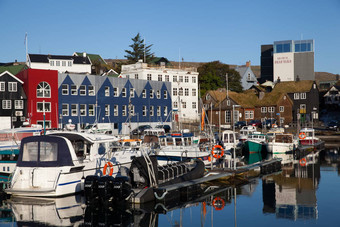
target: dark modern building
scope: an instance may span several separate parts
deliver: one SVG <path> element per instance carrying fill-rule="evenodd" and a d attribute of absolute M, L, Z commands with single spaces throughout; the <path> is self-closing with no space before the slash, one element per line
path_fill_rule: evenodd
<path fill-rule="evenodd" d="M 268 80 L 269 81 L 273 81 L 273 45 L 261 45 L 261 77 L 259 82 L 262 83 L 263 83 Z"/>

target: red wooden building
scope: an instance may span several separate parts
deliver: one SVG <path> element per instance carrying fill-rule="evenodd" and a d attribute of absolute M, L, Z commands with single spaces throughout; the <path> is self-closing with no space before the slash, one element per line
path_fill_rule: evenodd
<path fill-rule="evenodd" d="M 27 113 L 26 115 L 29 120 L 30 124 L 39 124 L 43 125 L 44 119 L 44 113 L 45 115 L 45 120 L 46 128 L 58 128 L 58 72 L 59 71 L 55 70 L 28 69 L 22 71 L 16 75 L 18 78 L 24 82 L 23 87 L 25 92 L 27 96 Z"/>

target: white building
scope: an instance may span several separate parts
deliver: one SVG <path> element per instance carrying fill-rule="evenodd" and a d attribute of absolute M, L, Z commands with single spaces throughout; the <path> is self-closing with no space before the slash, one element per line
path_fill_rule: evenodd
<path fill-rule="evenodd" d="M 147 63 L 143 63 L 141 60 L 135 64 L 125 65 L 122 66 L 121 77 L 126 78 L 141 79 L 145 80 L 162 81 L 167 81 L 172 82 L 172 99 L 173 119 L 182 122 L 192 122 L 198 120 L 198 73 L 196 68 L 186 68 L 180 69 L 172 67 L 170 68 L 161 63 L 161 66 L 150 66 L 149 67 Z"/>
<path fill-rule="evenodd" d="M 73 73 L 78 73 L 91 74 L 91 63 L 89 59 L 86 55 L 86 53 L 85 52 L 83 56 L 76 56 L 54 55 L 50 55 L 32 54 L 28 54 L 27 63 L 26 63 L 30 68 L 35 69 L 58 70 L 59 73 L 66 73 L 64 72 Z"/>
<path fill-rule="evenodd" d="M 278 41 L 274 42 L 273 68 L 274 83 L 279 79 L 281 81 L 296 81 L 297 79 L 302 80 L 315 80 L 314 67 L 314 40 L 288 40 L 286 41 Z"/>

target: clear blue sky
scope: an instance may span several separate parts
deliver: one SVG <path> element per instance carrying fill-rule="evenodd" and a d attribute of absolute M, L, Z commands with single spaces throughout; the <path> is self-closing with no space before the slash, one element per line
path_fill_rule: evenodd
<path fill-rule="evenodd" d="M 212 0 L 208 1 L 192 0 L 152 1 L 130 0 L 121 1 L 117 0 L 98 1 L 78 0 L 40 0 L 28 1 L 0 0 L 1 29 L 0 42 L 0 62 L 24 61 L 25 57 L 24 36 L 28 32 L 28 53 L 40 54 L 70 55 L 76 51 L 99 54 L 104 58 L 124 58 L 125 50 L 132 43 L 131 39 L 139 32 L 148 44 L 153 44 L 152 50 L 156 56 L 163 56 L 178 62 L 179 56 L 186 61 L 206 62 L 216 60 L 229 64 L 243 64 L 250 59 L 254 66 L 260 64 L 260 45 L 265 44 L 271 44 L 275 41 L 284 40 L 315 39 L 315 71 L 323 71 L 340 74 L 340 0 L 287 0 L 283 1 L 269 0 L 265 1 L 243 0 L 232 1 L 222 0 Z"/>

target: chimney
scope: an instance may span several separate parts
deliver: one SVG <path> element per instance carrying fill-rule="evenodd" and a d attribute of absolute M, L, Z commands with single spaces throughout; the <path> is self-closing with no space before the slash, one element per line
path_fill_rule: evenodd
<path fill-rule="evenodd" d="M 264 98 L 265 93 L 262 91 L 260 91 L 258 95 L 260 101 L 261 100 Z"/>
<path fill-rule="evenodd" d="M 251 61 L 250 60 L 246 62 L 246 67 L 250 67 L 251 65 Z"/>
<path fill-rule="evenodd" d="M 277 82 L 278 83 L 280 83 L 280 77 L 278 77 Z"/>
<path fill-rule="evenodd" d="M 86 57 L 87 56 L 86 52 L 83 52 L 83 57 Z"/>
<path fill-rule="evenodd" d="M 297 82 L 300 81 L 299 75 L 297 75 L 296 80 Z"/>

